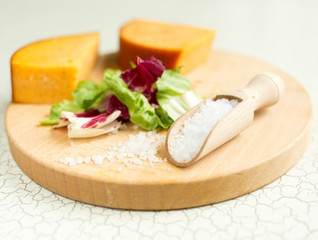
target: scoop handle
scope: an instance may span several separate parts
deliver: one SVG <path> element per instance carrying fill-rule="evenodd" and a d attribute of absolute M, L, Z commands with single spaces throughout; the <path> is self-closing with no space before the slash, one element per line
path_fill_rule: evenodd
<path fill-rule="evenodd" d="M 285 90 L 285 86 L 283 80 L 277 75 L 273 73 L 266 72 L 257 75 L 248 83 L 246 87 L 241 90 L 246 94 L 253 100 L 254 104 L 254 109 L 255 111 L 262 108 L 267 107 L 276 103 L 282 96 Z"/>

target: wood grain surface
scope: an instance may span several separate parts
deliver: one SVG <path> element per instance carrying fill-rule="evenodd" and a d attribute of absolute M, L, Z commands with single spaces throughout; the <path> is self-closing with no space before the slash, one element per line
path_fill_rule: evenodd
<path fill-rule="evenodd" d="M 286 86 L 286 92 L 282 99 L 274 106 L 256 112 L 253 124 L 238 136 L 206 156 L 202 160 L 187 168 L 178 168 L 167 162 L 163 163 L 156 163 L 153 167 L 148 164 L 126 166 L 119 160 L 112 163 L 106 161 L 101 165 L 96 165 L 92 163 L 78 165 L 70 167 L 58 161 L 67 156 L 81 156 L 105 154 L 110 145 L 127 140 L 129 134 L 136 134 L 141 130 L 128 129 L 111 136 L 106 135 L 88 139 L 68 139 L 66 129 L 53 130 L 49 127 L 39 126 L 38 122 L 47 116 L 50 106 L 46 105 L 18 104 L 12 103 L 7 110 L 6 119 L 6 130 L 12 155 L 19 166 L 29 177 L 42 186 L 51 191 L 72 199 L 91 204 L 114 208 L 144 210 L 153 210 L 176 209 L 192 207 L 214 203 L 237 197 L 255 190 L 277 179 L 287 171 L 300 159 L 306 148 L 310 135 L 313 111 L 309 96 L 300 84 L 290 76 L 282 71 L 264 62 L 241 55 L 219 51 L 212 51 L 209 61 L 187 75 L 196 90 L 202 96 L 208 96 L 218 91 L 230 91 L 244 87 L 251 78 L 258 73 L 267 71 L 276 73 L 282 77 Z M 109 54 L 100 57 L 100 60 L 92 74 L 92 78 L 96 80 L 101 79 L 103 70 L 107 67 L 116 67 L 117 54 Z M 159 149 L 158 156 L 164 158 L 166 155 L 163 144 Z M 164 130 L 160 134 L 167 134 Z"/>

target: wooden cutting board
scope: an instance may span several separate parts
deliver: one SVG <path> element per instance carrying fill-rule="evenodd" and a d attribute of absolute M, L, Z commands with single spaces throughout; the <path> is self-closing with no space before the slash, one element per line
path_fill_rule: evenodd
<path fill-rule="evenodd" d="M 10 104 L 6 116 L 6 129 L 12 154 L 19 167 L 32 179 L 46 189 L 66 197 L 86 203 L 114 208 L 146 210 L 157 210 L 186 208 L 214 203 L 234 198 L 258 189 L 280 177 L 298 161 L 306 149 L 310 134 L 313 113 L 310 98 L 301 85 L 289 75 L 278 69 L 268 64 L 245 56 L 219 51 L 213 51 L 209 60 L 203 65 L 187 75 L 200 95 L 207 96 L 216 91 L 224 91 L 240 89 L 255 75 L 260 72 L 269 71 L 279 74 L 283 78 L 286 85 L 286 92 L 281 101 L 276 105 L 256 113 L 254 123 L 238 136 L 205 157 L 199 162 L 188 168 L 178 168 L 167 162 L 154 164 L 153 168 L 148 164 L 125 166 L 120 159 L 112 163 L 105 161 L 101 166 L 91 163 L 78 165 L 70 167 L 58 161 L 67 156 L 91 156 L 106 153 L 108 147 L 118 142 L 127 140 L 129 134 L 137 134 L 140 130 L 127 129 L 121 131 L 115 135 L 98 137 L 87 139 L 68 139 L 66 129 L 53 130 L 49 127 L 38 126 L 38 122 L 46 117 L 50 109 L 50 105 Z M 104 68 L 116 66 L 116 54 L 102 55 L 100 60 L 92 74 L 92 78 L 101 79 Z M 165 154 L 164 147 L 159 146 L 159 157 L 164 158 Z M 166 135 L 164 131 L 159 133 Z"/>

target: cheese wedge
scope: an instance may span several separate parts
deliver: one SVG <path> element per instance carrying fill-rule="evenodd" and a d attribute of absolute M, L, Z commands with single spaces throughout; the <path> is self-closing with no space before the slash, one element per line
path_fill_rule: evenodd
<path fill-rule="evenodd" d="M 71 93 L 74 91 L 78 82 L 87 78 L 96 62 L 98 54 L 99 36 L 97 33 L 76 35 L 50 39 L 32 43 L 18 50 L 11 58 L 11 72 L 13 99 L 14 102 L 27 103 L 56 103 L 64 99 L 72 99 Z"/>
<path fill-rule="evenodd" d="M 122 69 L 126 69 L 130 67 L 130 62 L 135 60 L 136 56 L 143 58 L 150 56 L 154 56 L 162 61 L 166 64 L 166 68 L 171 69 L 182 65 L 181 73 L 185 73 L 188 72 L 207 60 L 211 50 L 211 45 L 215 35 L 215 31 L 213 30 L 199 28 L 188 26 L 173 24 L 141 20 L 134 20 L 121 28 L 120 33 L 120 41 L 119 64 Z"/>

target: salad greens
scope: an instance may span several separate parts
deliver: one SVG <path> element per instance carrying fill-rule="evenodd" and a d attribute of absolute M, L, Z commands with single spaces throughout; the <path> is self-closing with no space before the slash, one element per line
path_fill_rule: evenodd
<path fill-rule="evenodd" d="M 187 111 L 202 101 L 202 98 L 195 93 L 194 91 L 190 90 L 185 92 L 181 95 L 174 98 L 172 98 L 162 104 L 161 106 L 174 121 Z"/>
<path fill-rule="evenodd" d="M 59 103 L 53 105 L 50 111 L 50 114 L 48 118 L 42 121 L 40 121 L 40 124 L 45 125 L 55 125 L 59 123 L 60 115 L 61 117 L 61 112 L 64 111 L 76 113 L 80 113 L 84 111 L 84 109 L 77 105 L 74 101 L 64 100 Z"/>
<path fill-rule="evenodd" d="M 157 96 L 158 103 L 161 105 L 173 98 L 182 95 L 185 91 L 190 90 L 191 90 L 191 85 L 190 81 L 183 76 L 179 74 L 180 67 L 175 69 L 171 70 L 166 70 L 158 80 L 155 84 L 156 88 L 158 89 Z"/>
<path fill-rule="evenodd" d="M 95 104 L 101 101 L 103 97 L 108 90 L 106 85 L 103 81 L 98 84 L 94 83 L 93 80 L 90 79 L 85 81 L 79 82 L 79 83 L 76 90 L 72 93 L 72 95 L 74 99 L 74 103 L 82 108 L 86 110 L 89 109 Z"/>
<path fill-rule="evenodd" d="M 109 122 L 109 116 L 113 116 L 116 111 L 116 120 L 121 121 L 129 120 L 144 129 L 149 130 L 153 130 L 157 128 L 168 129 L 177 118 L 202 100 L 196 93 L 191 90 L 191 82 L 179 73 L 180 67 L 172 70 L 165 70 L 164 64 L 159 60 L 153 57 L 150 57 L 143 60 L 137 56 L 136 62 L 131 69 L 121 72 L 120 70 L 108 69 L 105 72 L 101 82 L 96 83 L 89 79 L 79 83 L 75 91 L 72 93 L 73 101 L 65 100 L 52 106 L 49 117 L 39 123 L 46 125 L 66 126 L 72 122 L 72 128 L 74 128 L 74 122 L 85 122 L 86 117 L 92 118 L 91 122 L 98 121 L 98 125 L 77 124 L 83 128 L 87 128 L 92 129 L 96 126 L 101 126 L 105 128 L 104 123 Z M 88 131 L 85 130 L 85 137 L 89 136 Z M 77 132 L 84 132 L 73 129 Z M 70 116 L 70 119 L 64 116 Z M 61 114 L 62 112 L 67 114 Z M 71 112 L 71 114 L 66 113 Z"/>
<path fill-rule="evenodd" d="M 107 84 L 112 92 L 119 100 L 121 102 L 128 108 L 130 117 L 130 121 L 143 128 L 147 130 L 152 130 L 158 127 L 159 123 L 159 119 L 155 112 L 155 110 L 150 104 L 147 99 L 143 94 L 136 92 L 130 90 L 124 80 L 119 77 L 112 77 L 106 73 L 103 79 Z"/>
<path fill-rule="evenodd" d="M 158 89 L 157 94 L 157 100 L 160 106 L 172 120 L 173 121 L 197 104 L 202 101 L 202 98 L 198 96 L 195 92 L 191 90 L 191 85 L 190 81 L 183 76 L 179 74 L 180 68 L 178 68 L 171 70 L 166 70 L 158 80 L 155 84 L 157 89 Z"/>

